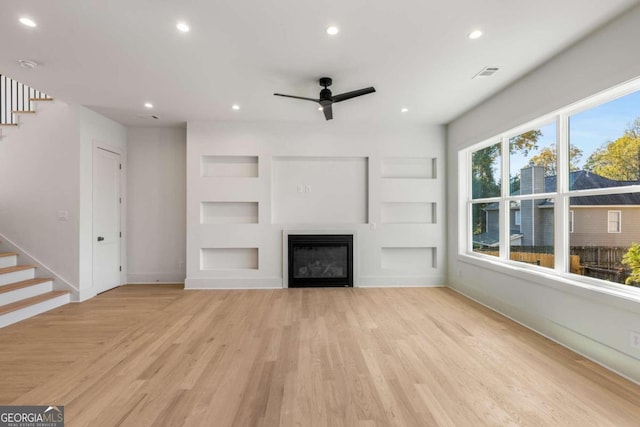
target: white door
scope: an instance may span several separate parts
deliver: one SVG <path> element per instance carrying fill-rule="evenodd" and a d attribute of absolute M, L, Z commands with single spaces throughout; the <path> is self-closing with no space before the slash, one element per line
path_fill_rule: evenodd
<path fill-rule="evenodd" d="M 120 210 L 121 205 L 120 194 L 120 155 L 97 147 L 94 149 L 93 170 L 93 283 L 97 293 L 111 289 L 120 285 Z"/>

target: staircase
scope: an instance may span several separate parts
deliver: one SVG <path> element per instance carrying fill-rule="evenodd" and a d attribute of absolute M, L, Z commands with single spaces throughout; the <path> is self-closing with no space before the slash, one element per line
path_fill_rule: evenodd
<path fill-rule="evenodd" d="M 36 103 L 53 101 L 53 98 L 40 91 L 36 90 L 6 76 L 0 74 L 0 129 L 15 127 L 19 126 L 19 116 L 26 114 L 36 114 Z"/>
<path fill-rule="evenodd" d="M 35 278 L 35 266 L 18 264 L 18 254 L 11 252 L 0 252 L 0 328 L 20 321 L 60 306 L 66 304 L 70 301 L 70 291 L 53 290 L 53 280 L 49 278 Z"/>
<path fill-rule="evenodd" d="M 29 265 L 18 265 L 18 253 L 0 251 L 0 328 L 20 321 L 68 303 L 70 299 L 70 292 L 53 290 L 53 280 L 49 278 L 36 278 L 36 267 Z M 26 114 L 35 114 L 37 102 L 49 102 L 54 99 L 43 93 L 0 74 L 0 130 L 19 126 L 19 116 Z"/>

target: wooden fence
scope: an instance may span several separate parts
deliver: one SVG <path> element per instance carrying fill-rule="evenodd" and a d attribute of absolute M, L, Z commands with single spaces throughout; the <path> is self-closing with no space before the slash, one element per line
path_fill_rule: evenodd
<path fill-rule="evenodd" d="M 510 260 L 517 261 L 549 268 L 554 268 L 555 264 L 555 255 L 552 253 L 545 253 L 523 252 L 512 251 L 510 254 Z M 570 272 L 577 274 L 584 274 L 580 262 L 580 257 L 575 255 L 571 255 L 570 260 Z M 498 256 L 500 254 L 496 251 L 481 251 L 482 253 L 494 256 Z"/>
<path fill-rule="evenodd" d="M 629 274 L 629 272 L 621 262 L 624 255 L 629 248 L 623 247 L 604 247 L 586 246 L 584 247 L 571 247 L 570 264 L 570 272 L 613 282 L 624 283 Z M 555 262 L 555 256 L 553 252 L 553 247 L 549 246 L 511 246 L 510 260 L 518 261 L 550 268 L 554 268 Z M 492 250 L 480 250 L 479 252 L 494 256 L 498 256 L 498 251 Z"/>

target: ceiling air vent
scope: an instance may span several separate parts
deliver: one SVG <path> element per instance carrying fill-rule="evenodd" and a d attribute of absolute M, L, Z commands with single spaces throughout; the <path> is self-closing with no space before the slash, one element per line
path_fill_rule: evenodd
<path fill-rule="evenodd" d="M 492 75 L 496 73 L 500 69 L 497 67 L 484 67 L 480 72 L 476 74 L 473 78 L 486 77 L 492 76 Z"/>
<path fill-rule="evenodd" d="M 160 118 L 156 115 L 145 115 L 141 114 L 136 116 L 139 118 L 144 119 L 150 119 L 157 120 Z"/>

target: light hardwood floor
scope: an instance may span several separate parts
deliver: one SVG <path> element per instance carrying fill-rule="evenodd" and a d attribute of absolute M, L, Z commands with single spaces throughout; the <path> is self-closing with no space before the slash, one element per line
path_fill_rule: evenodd
<path fill-rule="evenodd" d="M 163 425 L 208 426 L 491 426 L 504 425 L 553 426 L 640 426 L 640 387 L 445 288 L 363 289 L 299 289 L 264 291 L 183 291 L 180 286 L 127 286 L 105 293 L 85 303 L 68 305 L 29 320 L 0 330 L 0 404 L 64 404 L 67 426 Z"/>

